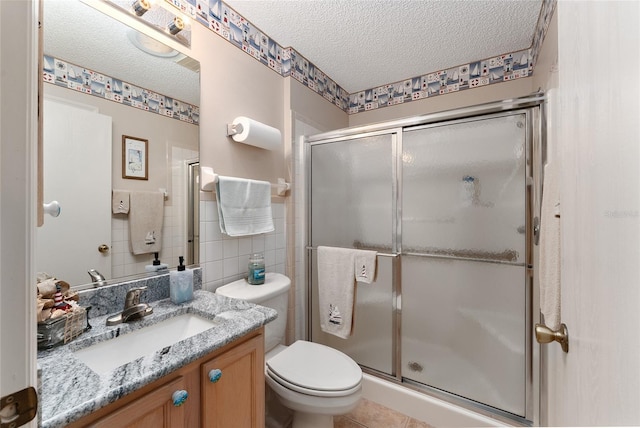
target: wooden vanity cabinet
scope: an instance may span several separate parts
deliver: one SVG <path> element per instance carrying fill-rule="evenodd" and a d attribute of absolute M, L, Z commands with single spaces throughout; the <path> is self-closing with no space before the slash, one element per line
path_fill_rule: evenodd
<path fill-rule="evenodd" d="M 69 425 L 69 427 L 78 427 L 177 428 L 223 428 L 264 428 L 264 328 L 261 328 L 179 369 L 168 375 Z M 173 406 L 172 395 L 176 390 L 185 390 L 189 394 L 187 399 L 182 406 Z M 211 382 L 209 373 L 216 369 L 220 370 L 221 375 L 215 382 Z"/>
<path fill-rule="evenodd" d="M 186 390 L 186 386 L 185 377 L 181 376 L 176 379 L 147 393 L 136 400 L 113 411 L 108 415 L 100 419 L 90 426 L 100 428 L 126 427 L 129 428 L 167 428 L 179 426 L 184 426 L 186 420 L 185 415 L 185 405 L 175 407 L 172 402 L 171 396 L 175 390 Z"/>
<path fill-rule="evenodd" d="M 264 341 L 262 335 L 249 340 L 218 356 L 201 365 L 201 373 L 202 385 L 201 389 L 202 417 L 202 426 L 207 428 L 252 427 L 264 427 L 265 408 L 264 356 Z M 216 369 L 221 370 L 222 376 L 215 382 L 211 382 L 209 372 Z"/>

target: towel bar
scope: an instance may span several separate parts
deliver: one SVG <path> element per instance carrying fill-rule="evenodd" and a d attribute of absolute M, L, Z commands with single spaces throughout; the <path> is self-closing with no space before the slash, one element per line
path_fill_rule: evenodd
<path fill-rule="evenodd" d="M 377 255 L 377 256 L 384 257 L 397 257 L 401 254 L 385 253 L 378 252 Z M 305 248 L 308 250 L 316 251 L 318 247 L 314 247 L 308 246 Z M 367 250 L 367 248 L 355 248 L 358 249 Z M 374 251 L 376 250 L 371 250 Z"/>
<path fill-rule="evenodd" d="M 218 174 L 215 173 L 211 167 L 200 167 L 201 175 L 200 173 L 201 190 L 204 191 L 211 192 L 215 191 L 215 184 L 218 180 Z M 276 188 L 276 192 L 278 196 L 284 196 L 287 191 L 291 189 L 290 183 L 286 182 L 284 178 L 278 178 L 278 183 L 270 183 L 272 188 Z"/>

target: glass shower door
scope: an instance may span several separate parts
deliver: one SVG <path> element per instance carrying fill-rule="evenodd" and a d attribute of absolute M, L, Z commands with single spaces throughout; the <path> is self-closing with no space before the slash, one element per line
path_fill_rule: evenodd
<path fill-rule="evenodd" d="M 526 306 L 527 302 L 526 249 L 526 115 L 512 113 L 486 118 L 477 118 L 410 129 L 403 132 L 402 175 L 402 301 L 401 366 L 404 379 L 419 383 L 521 416 L 526 414 Z"/>
<path fill-rule="evenodd" d="M 395 170 L 394 166 L 396 134 L 386 133 L 358 138 L 343 139 L 313 144 L 310 148 L 311 177 L 310 206 L 311 243 L 310 260 L 312 304 L 310 308 L 313 341 L 338 349 L 350 356 L 361 365 L 389 374 L 393 374 L 394 325 L 394 302 L 393 282 L 396 257 L 378 256 L 377 279 L 373 284 L 357 286 L 353 334 L 346 340 L 323 332 L 320 328 L 317 303 L 318 297 L 317 253 L 315 249 L 319 246 L 350 248 L 373 249 L 383 253 L 393 253 L 395 240 Z"/>

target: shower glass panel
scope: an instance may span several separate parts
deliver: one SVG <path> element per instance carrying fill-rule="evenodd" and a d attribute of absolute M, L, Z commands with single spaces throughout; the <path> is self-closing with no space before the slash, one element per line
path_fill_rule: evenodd
<path fill-rule="evenodd" d="M 321 245 L 350 248 L 370 248 L 391 250 L 393 238 L 392 210 L 393 190 L 393 135 L 387 134 L 315 145 L 311 147 L 311 228 L 312 232 L 311 241 L 313 248 Z"/>
<path fill-rule="evenodd" d="M 525 114 L 434 126 L 405 132 L 403 136 L 403 213 L 402 217 L 403 253 L 412 252 L 511 262 L 523 262 L 525 257 Z"/>
<path fill-rule="evenodd" d="M 524 262 L 526 258 L 526 118 L 523 113 L 446 123 L 408 130 L 403 134 L 402 173 L 402 304 L 401 365 L 404 378 L 473 400 L 524 417 L 526 410 L 526 334 L 527 276 Z"/>
<path fill-rule="evenodd" d="M 362 366 L 390 375 L 394 375 L 393 344 L 394 321 L 393 316 L 393 271 L 395 261 L 393 257 L 378 257 L 377 275 L 376 280 L 371 284 L 358 284 L 356 296 L 354 327 L 352 336 L 347 340 L 325 333 L 320 328 L 320 321 L 318 316 L 312 317 L 312 336 L 314 342 L 321 343 L 341 351 L 348 355 Z M 312 260 L 312 298 L 314 302 L 318 302 L 317 254 L 314 250 Z"/>
<path fill-rule="evenodd" d="M 309 250 L 311 267 L 311 293 L 314 304 L 310 304 L 311 333 L 313 342 L 322 343 L 342 351 L 364 366 L 389 374 L 393 374 L 394 322 L 394 301 L 393 297 L 394 257 L 378 256 L 377 280 L 372 284 L 357 286 L 353 335 L 347 341 L 322 332 L 319 328 L 317 274 L 317 246 L 370 249 L 390 253 L 394 246 L 395 195 L 394 160 L 396 135 L 388 133 L 352 139 L 343 139 L 311 146 L 310 218 L 311 232 L 310 242 L 313 250 Z"/>
<path fill-rule="evenodd" d="M 403 256 L 402 263 L 403 296 L 402 315 L 402 372 L 404 378 L 473 400 L 524 417 L 525 404 L 525 276 L 523 267 L 480 262 L 412 256 Z"/>

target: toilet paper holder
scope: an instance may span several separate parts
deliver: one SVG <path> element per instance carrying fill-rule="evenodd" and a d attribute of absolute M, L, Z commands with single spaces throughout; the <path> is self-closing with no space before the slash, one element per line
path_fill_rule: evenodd
<path fill-rule="evenodd" d="M 244 130 L 242 123 L 230 123 L 228 124 L 227 125 L 227 136 L 231 136 L 242 133 Z"/>
<path fill-rule="evenodd" d="M 282 147 L 282 134 L 280 130 L 260 122 L 244 116 L 239 116 L 234 119 L 232 123 L 227 124 L 227 136 L 231 137 L 236 142 L 245 144 L 269 151 L 278 150 Z"/>

